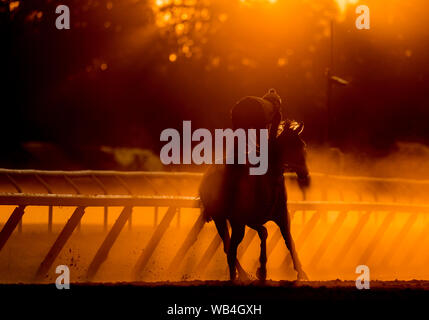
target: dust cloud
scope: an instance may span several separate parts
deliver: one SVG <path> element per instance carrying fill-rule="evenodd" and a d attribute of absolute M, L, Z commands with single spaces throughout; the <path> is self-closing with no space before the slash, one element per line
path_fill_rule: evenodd
<path fill-rule="evenodd" d="M 292 221 L 292 233 L 304 268 L 311 280 L 356 279 L 355 269 L 358 264 L 365 264 L 370 267 L 372 279 L 387 280 L 428 279 L 429 214 L 428 210 L 386 210 L 377 206 L 357 210 L 352 205 L 345 211 L 290 210 Z M 429 147 L 415 143 L 398 143 L 391 152 L 375 156 L 368 153 L 343 153 L 336 149 L 308 147 L 308 163 L 312 177 L 312 185 L 306 195 L 306 201 L 332 201 L 412 204 L 418 206 L 429 205 Z M 198 239 L 179 265 L 169 271 L 169 266 L 174 256 L 198 217 L 199 209 L 181 209 L 180 214 L 174 218 L 138 280 L 147 281 L 227 280 L 227 260 L 220 245 L 205 268 L 198 268 L 207 249 L 217 236 L 213 223 L 206 224 L 199 235 Z M 36 270 L 55 240 L 74 208 L 54 207 L 54 223 L 52 233 L 47 230 L 48 209 L 44 207 L 28 207 L 24 216 L 22 234 L 16 230 L 0 253 L 0 283 L 33 283 Z M 153 208 L 134 208 L 132 226 L 125 226 L 93 281 L 112 282 L 134 281 L 132 269 L 155 231 L 155 218 L 158 226 L 167 208 L 160 208 L 156 219 Z M 81 229 L 75 231 L 55 261 L 54 266 L 64 264 L 70 266 L 72 282 L 86 282 L 86 271 L 107 233 L 103 228 L 103 208 L 88 208 L 82 222 Z M 295 279 L 296 275 L 290 264 L 286 247 L 273 223 L 268 223 L 269 239 L 268 278 L 274 280 Z M 255 278 L 259 252 L 259 241 L 253 230 L 247 229 L 245 238 L 239 250 L 239 259 L 250 276 Z M 294 178 L 287 177 L 288 199 L 291 203 L 304 200 Z M 2 227 L 13 210 L 12 206 L 1 206 L 0 211 L 0 227 Z M 117 218 L 122 208 L 109 208 L 109 229 Z M 42 282 L 54 282 L 57 275 L 53 266 Z M 183 188 L 182 193 L 195 195 L 198 185 Z"/>

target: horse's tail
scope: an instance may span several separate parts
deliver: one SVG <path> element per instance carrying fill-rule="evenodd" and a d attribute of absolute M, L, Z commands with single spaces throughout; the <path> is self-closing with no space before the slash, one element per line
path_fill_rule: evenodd
<path fill-rule="evenodd" d="M 204 175 L 199 187 L 198 194 L 199 195 L 200 207 L 202 211 L 203 216 L 206 222 L 210 222 L 211 220 L 215 220 L 221 215 L 222 211 L 222 205 L 223 201 L 222 196 L 225 192 L 221 189 L 224 187 L 224 183 L 223 176 L 224 166 L 212 166 Z"/>
<path fill-rule="evenodd" d="M 200 210 L 201 210 L 201 215 L 202 213 L 205 222 L 210 222 L 213 218 L 213 217 L 205 207 L 203 202 L 199 196 L 197 196 L 196 199 L 198 201 Z"/>

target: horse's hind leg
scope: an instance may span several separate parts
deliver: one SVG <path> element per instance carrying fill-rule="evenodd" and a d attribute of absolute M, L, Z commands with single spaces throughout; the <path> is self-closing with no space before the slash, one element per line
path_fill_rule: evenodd
<path fill-rule="evenodd" d="M 232 231 L 230 245 L 228 249 L 227 258 L 229 267 L 230 275 L 230 280 L 235 280 L 236 276 L 236 266 L 237 258 L 236 260 L 238 246 L 241 242 L 244 236 L 245 230 L 245 226 L 243 225 L 232 225 Z"/>
<path fill-rule="evenodd" d="M 259 262 L 260 260 L 260 266 L 257 270 L 257 278 L 260 280 L 265 280 L 266 278 L 267 272 L 266 265 L 267 261 L 266 246 L 266 242 L 268 235 L 267 229 L 263 226 L 260 226 L 254 229 L 257 231 L 261 241 L 260 249 L 261 247 Z"/>
<path fill-rule="evenodd" d="M 227 225 L 227 221 L 224 219 L 216 219 L 214 220 L 217 231 L 223 242 L 224 250 L 225 253 L 227 254 L 230 243 L 230 239 Z"/>
<path fill-rule="evenodd" d="M 290 229 L 290 221 L 289 214 L 286 209 L 285 215 L 284 213 L 276 222 L 280 229 L 283 237 L 285 241 L 286 245 L 290 252 L 295 270 L 297 271 L 299 280 L 308 280 L 308 278 L 302 267 L 301 263 L 298 257 L 292 237 Z"/>
<path fill-rule="evenodd" d="M 226 219 L 217 219 L 215 220 L 214 220 L 217 231 L 221 238 L 222 238 L 224 249 L 225 254 L 228 255 L 231 240 L 229 234 Z M 236 260 L 236 267 L 240 277 L 244 280 L 249 280 L 249 278 L 246 272 L 242 267 L 238 260 Z"/>

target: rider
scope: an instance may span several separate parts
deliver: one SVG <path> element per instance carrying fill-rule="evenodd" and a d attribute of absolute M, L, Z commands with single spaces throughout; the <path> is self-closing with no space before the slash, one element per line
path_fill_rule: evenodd
<path fill-rule="evenodd" d="M 270 136 L 275 138 L 282 116 L 281 107 L 282 101 L 275 89 L 270 89 L 262 98 L 253 96 L 247 96 L 239 100 L 232 110 L 231 115 L 233 127 L 234 130 L 239 128 L 248 129 L 270 129 Z"/>
<path fill-rule="evenodd" d="M 262 98 L 253 96 L 247 96 L 239 100 L 232 110 L 231 113 L 233 128 L 235 130 L 239 128 L 248 129 L 269 129 L 269 144 L 274 142 L 280 129 L 279 130 L 280 123 L 284 126 L 293 126 L 298 125 L 298 123 L 282 117 L 282 99 L 277 93 L 275 89 L 271 88 Z M 298 183 L 301 189 L 304 189 L 309 186 L 310 182 L 308 172 L 298 172 Z M 235 174 L 240 174 L 240 170 L 234 168 Z M 258 141 L 256 141 L 256 145 L 258 145 Z M 234 176 L 234 173 L 230 176 Z M 257 135 L 257 140 L 259 136 Z"/>
<path fill-rule="evenodd" d="M 231 117 L 234 130 L 241 128 L 246 130 L 249 129 L 269 129 L 269 145 L 276 139 L 280 124 L 283 121 L 287 126 L 290 121 L 284 121 L 283 120 L 281 107 L 283 102 L 275 89 L 270 89 L 263 97 L 247 96 L 238 101 L 231 111 Z M 236 182 L 239 181 L 242 174 L 248 174 L 247 166 L 239 165 L 226 165 L 226 173 L 224 177 L 224 186 L 223 191 L 224 195 L 222 203 L 223 208 L 220 212 L 226 212 L 230 206 L 234 202 L 236 186 Z M 309 181 L 307 176 L 297 179 L 301 188 L 308 186 Z M 214 217 L 206 216 L 206 220 L 209 221 Z M 237 155 L 234 151 L 234 156 L 237 157 Z M 259 138 L 258 133 L 255 137 Z M 258 145 L 258 139 L 255 144 Z"/>

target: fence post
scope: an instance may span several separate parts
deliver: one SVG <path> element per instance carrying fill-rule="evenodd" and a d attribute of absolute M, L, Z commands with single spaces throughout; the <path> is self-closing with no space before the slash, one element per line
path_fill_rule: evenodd
<path fill-rule="evenodd" d="M 310 261 L 309 265 L 313 266 L 313 268 L 318 265 L 324 254 L 327 250 L 329 246 L 332 242 L 335 236 L 340 229 L 345 220 L 347 216 L 347 212 L 341 211 L 340 211 L 334 223 L 332 224 L 324 238 Z"/>
<path fill-rule="evenodd" d="M 132 209 L 128 219 L 128 230 L 131 231 L 132 229 Z"/>
<path fill-rule="evenodd" d="M 386 216 L 383 220 L 376 233 L 373 237 L 368 246 L 365 250 L 363 254 L 361 256 L 359 262 L 365 264 L 367 263 L 375 250 L 375 249 L 379 244 L 381 241 L 383 237 L 385 232 L 388 228 L 392 222 L 396 212 L 389 211 Z"/>
<path fill-rule="evenodd" d="M 108 206 L 104 207 L 104 216 L 103 225 L 104 231 L 107 231 L 108 227 L 108 207 L 106 207 Z"/>
<path fill-rule="evenodd" d="M 26 206 L 19 206 L 14 209 L 14 210 L 4 226 L 0 233 L 0 252 L 4 246 L 20 221 L 22 221 L 22 217 L 24 213 L 25 207 Z"/>
<path fill-rule="evenodd" d="M 418 212 L 413 212 L 408 218 L 406 222 L 403 226 L 400 231 L 396 236 L 394 240 L 389 247 L 384 256 L 381 260 L 379 264 L 380 265 L 387 266 L 389 265 L 391 261 L 390 260 L 393 255 L 398 251 L 398 249 L 403 242 L 409 232 L 414 224 L 417 220 L 418 216 Z"/>
<path fill-rule="evenodd" d="M 369 220 L 371 215 L 371 212 L 364 211 L 366 212 L 360 212 L 361 216 L 359 218 L 358 222 L 353 229 L 344 243 L 341 249 L 335 259 L 333 263 L 338 267 L 342 264 L 345 259 L 346 254 L 349 252 L 350 248 L 357 239 L 362 232 L 364 228 Z"/>
<path fill-rule="evenodd" d="M 121 213 L 117 219 L 106 237 L 98 250 L 89 267 L 87 273 L 87 278 L 92 279 L 95 275 L 99 269 L 101 265 L 107 258 L 109 252 L 120 233 L 123 227 L 131 215 L 132 213 L 132 207 L 124 207 Z"/>
<path fill-rule="evenodd" d="M 156 227 L 158 223 L 158 207 L 156 207 L 158 206 L 154 207 L 154 227 Z"/>
<path fill-rule="evenodd" d="M 59 235 L 43 261 L 40 265 L 37 272 L 35 276 L 36 280 L 40 280 L 49 270 L 55 260 L 61 251 L 65 244 L 72 234 L 75 228 L 76 228 L 85 212 L 85 207 L 77 207 Z"/>
<path fill-rule="evenodd" d="M 170 272 L 172 272 L 179 267 L 183 259 L 188 251 L 197 240 L 198 236 L 202 229 L 205 223 L 205 220 L 203 214 L 201 213 L 197 219 L 197 220 L 191 229 L 182 245 L 177 252 L 170 264 L 168 270 Z"/>
<path fill-rule="evenodd" d="M 134 271 L 134 277 L 137 279 L 140 275 L 141 272 L 145 267 L 160 241 L 165 232 L 169 226 L 176 213 L 176 207 L 169 207 L 162 220 L 158 227 L 155 230 L 145 249 L 142 252 L 135 266 Z"/>
<path fill-rule="evenodd" d="M 179 208 L 177 208 L 177 227 L 180 228 L 181 222 L 181 209 Z"/>
<path fill-rule="evenodd" d="M 54 207 L 50 206 L 48 208 L 48 232 L 51 233 L 52 231 L 53 215 L 53 208 Z"/>

